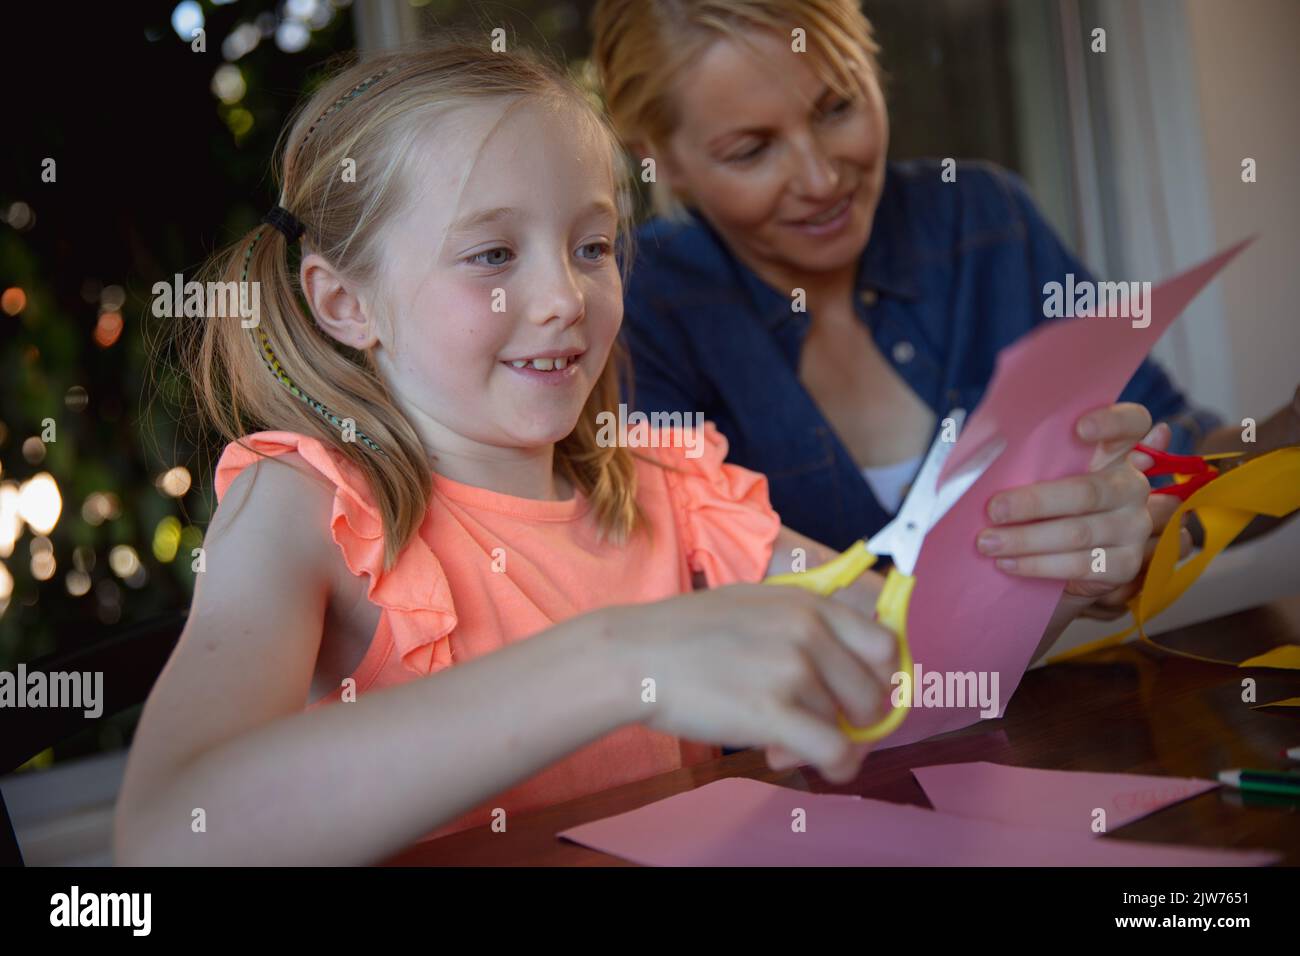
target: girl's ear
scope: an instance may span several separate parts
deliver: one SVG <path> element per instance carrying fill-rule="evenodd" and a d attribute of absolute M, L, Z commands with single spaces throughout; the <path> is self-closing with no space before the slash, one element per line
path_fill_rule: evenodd
<path fill-rule="evenodd" d="M 318 324 L 332 337 L 343 344 L 358 349 L 365 350 L 377 343 L 377 336 L 364 306 L 353 287 L 319 254 L 310 253 L 303 258 L 300 269 L 301 288 Z"/>

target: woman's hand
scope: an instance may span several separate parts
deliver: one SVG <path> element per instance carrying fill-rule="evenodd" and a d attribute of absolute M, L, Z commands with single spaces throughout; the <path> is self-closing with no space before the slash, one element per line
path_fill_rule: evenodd
<path fill-rule="evenodd" d="M 1118 587 L 1099 597 L 1082 611 L 1082 616 L 1103 620 L 1113 620 L 1128 613 L 1128 603 L 1141 589 L 1150 560 L 1160 537 L 1181 502 L 1176 496 L 1152 493 L 1148 498 L 1147 508 L 1152 521 L 1152 534 L 1145 547 L 1142 573 L 1133 581 Z M 1161 452 L 1167 449 L 1172 436 L 1171 428 L 1166 423 L 1158 423 L 1140 443 Z M 1180 530 L 1180 560 L 1191 553 L 1194 541 L 1185 524 Z M 1132 456 L 1136 467 L 1147 468 L 1151 462 L 1148 456 L 1136 451 Z"/>
<path fill-rule="evenodd" d="M 610 608 L 612 641 L 631 686 L 640 689 L 647 678 L 655 680 L 656 701 L 643 704 L 645 725 L 673 735 L 735 747 L 766 746 L 773 764 L 811 763 L 828 781 L 843 782 L 854 778 L 869 748 L 853 744 L 837 725 L 840 711 L 855 725 L 871 724 L 890 710 L 891 677 L 897 668 L 896 637 L 850 606 L 796 588 L 746 584 L 704 591 L 650 604 Z"/>
<path fill-rule="evenodd" d="M 981 532 L 976 544 L 982 553 L 995 557 L 1000 569 L 1026 577 L 1067 579 L 1066 594 L 1094 599 L 1136 579 L 1142 568 L 1154 522 L 1147 508 L 1150 488 L 1142 469 L 1150 465 L 1150 458 L 1130 450 L 1151 431 L 1150 413 L 1141 405 L 1123 402 L 1081 415 L 1075 429 L 1082 440 L 1098 443 L 1088 473 L 1000 492 L 989 501 L 988 514 L 993 524 Z"/>

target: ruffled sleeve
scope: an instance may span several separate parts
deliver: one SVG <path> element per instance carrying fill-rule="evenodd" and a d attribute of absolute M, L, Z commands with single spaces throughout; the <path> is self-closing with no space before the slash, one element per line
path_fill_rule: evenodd
<path fill-rule="evenodd" d="M 295 452 L 335 487 L 330 532 L 352 574 L 369 577 L 367 599 L 383 609 L 396 650 L 406 668 L 424 676 L 452 664 L 450 642 L 446 639 L 458 622 L 444 570 L 421 533 L 413 535 L 390 570 L 383 571 L 384 549 L 382 518 L 363 475 L 357 466 L 316 438 L 291 432 L 267 431 L 244 436 L 241 443 L 229 443 L 218 462 L 214 483 L 219 502 L 239 473 L 263 455 L 275 456 Z"/>
<path fill-rule="evenodd" d="M 703 572 L 710 587 L 761 580 L 766 574 L 781 521 L 770 503 L 766 476 L 725 461 L 729 443 L 711 422 L 705 422 L 702 431 L 663 429 L 642 433 L 657 436 L 658 447 L 640 448 L 662 463 L 678 527 L 684 540 L 689 568 Z"/>

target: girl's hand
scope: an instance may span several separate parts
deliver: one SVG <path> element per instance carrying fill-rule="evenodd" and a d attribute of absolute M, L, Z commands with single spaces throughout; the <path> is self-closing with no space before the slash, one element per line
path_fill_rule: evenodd
<path fill-rule="evenodd" d="M 876 721 L 890 710 L 891 676 L 898 667 L 895 637 L 852 607 L 796 588 L 748 584 L 703 591 L 651 604 L 610 608 L 613 639 L 631 693 L 640 693 L 646 678 L 655 680 L 655 703 L 642 703 L 644 725 L 669 734 L 736 747 L 767 746 L 770 758 L 789 764 L 810 762 L 828 781 L 845 782 L 855 777 L 868 748 L 853 744 L 838 727 L 839 711 L 859 727 Z"/>
<path fill-rule="evenodd" d="M 1095 410 L 1080 417 L 1075 427 L 1080 438 L 1098 443 L 1088 474 L 1030 485 L 996 494 L 989 502 L 988 513 L 993 525 L 981 532 L 976 544 L 981 552 L 995 557 L 1000 568 L 1009 573 L 1030 577 L 1067 579 L 1066 594 L 1094 599 L 1134 580 L 1140 573 L 1154 522 L 1148 510 L 1149 484 L 1141 470 L 1151 463 L 1147 456 L 1129 451 L 1151 431 L 1151 415 L 1142 405 L 1122 403 Z"/>

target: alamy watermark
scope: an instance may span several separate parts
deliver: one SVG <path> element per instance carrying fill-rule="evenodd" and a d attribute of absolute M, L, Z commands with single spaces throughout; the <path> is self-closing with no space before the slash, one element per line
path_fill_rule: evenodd
<path fill-rule="evenodd" d="M 1131 318 L 1133 328 L 1147 328 L 1150 324 L 1151 282 L 1095 282 L 1084 279 L 1076 282 L 1074 273 L 1067 273 L 1064 283 L 1053 281 L 1045 283 L 1043 287 L 1044 302 L 1043 313 L 1046 318 L 1093 316 L 1108 318 Z"/>
<path fill-rule="evenodd" d="M 68 892 L 55 893 L 51 897 L 50 925 L 54 927 L 130 927 L 134 936 L 148 936 L 151 931 L 151 911 L 152 895 L 148 892 L 83 892 L 74 883 Z"/>
<path fill-rule="evenodd" d="M 170 284 L 166 281 L 158 281 L 152 288 L 153 298 L 152 315 L 161 318 L 197 317 L 216 318 L 240 318 L 242 328 L 256 328 L 260 323 L 260 285 L 258 281 L 201 282 L 194 280 L 185 283 L 183 274 L 177 273 Z"/>
<path fill-rule="evenodd" d="M 0 707 L 29 708 L 61 708 L 82 709 L 86 718 L 99 718 L 103 711 L 103 672 L 28 671 L 25 664 L 19 662 L 16 673 L 0 670 Z"/>
<path fill-rule="evenodd" d="M 997 717 L 1000 712 L 999 686 L 1000 671 L 961 672 L 925 671 L 920 663 L 915 663 L 911 673 L 900 671 L 894 673 L 890 681 L 894 688 L 891 694 L 893 707 L 925 708 L 950 708 L 961 709 L 979 707 L 981 717 L 987 719 Z"/>
<path fill-rule="evenodd" d="M 704 437 L 704 413 L 628 411 L 626 403 L 619 403 L 617 414 L 608 410 L 599 412 L 596 417 L 597 427 L 596 444 L 601 447 L 681 447 L 686 449 L 685 458 L 695 459 L 702 456 Z"/>

